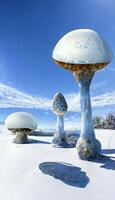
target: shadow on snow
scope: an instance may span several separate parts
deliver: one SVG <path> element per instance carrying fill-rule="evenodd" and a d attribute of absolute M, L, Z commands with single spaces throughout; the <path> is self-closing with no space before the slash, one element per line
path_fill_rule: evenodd
<path fill-rule="evenodd" d="M 55 178 L 56 179 L 58 179 L 64 183 L 68 185 L 81 188 L 85 188 L 89 182 L 89 178 L 86 176 L 86 172 L 80 170 L 82 169 L 78 167 L 76 167 L 67 163 L 50 162 L 44 162 L 39 165 L 39 169 L 45 174 L 49 175 Z"/>
<path fill-rule="evenodd" d="M 115 170 L 115 157 L 114 156 L 110 156 L 102 155 L 97 159 L 92 159 L 89 161 L 102 164 L 100 167 L 103 168 L 110 170 Z M 111 154 L 115 153 L 115 149 L 104 149 L 100 152 L 103 154 Z"/>
<path fill-rule="evenodd" d="M 52 144 L 49 142 L 38 140 L 32 139 L 28 139 L 28 141 L 24 143 L 19 143 L 12 141 L 12 143 L 17 144 L 22 144 L 26 145 L 31 144 Z"/>
<path fill-rule="evenodd" d="M 103 154 L 115 154 L 115 149 L 102 149 L 101 152 Z"/>
<path fill-rule="evenodd" d="M 39 140 L 29 139 L 29 144 L 52 144 L 49 142 Z"/>

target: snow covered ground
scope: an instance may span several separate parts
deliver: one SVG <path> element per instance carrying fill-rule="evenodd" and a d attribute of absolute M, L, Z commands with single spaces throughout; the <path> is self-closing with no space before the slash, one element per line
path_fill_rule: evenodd
<path fill-rule="evenodd" d="M 103 149 L 102 153 L 108 157 L 101 158 L 98 162 L 84 161 L 79 159 L 77 153 L 76 148 L 65 149 L 59 148 L 53 148 L 51 142 L 53 137 L 46 137 L 30 136 L 31 140 L 32 138 L 34 143 L 30 144 L 19 145 L 11 143 L 13 136 L 8 133 L 2 125 L 0 127 L 0 200 L 47 200 L 60 200 L 64 199 L 69 200 L 113 200 L 115 195 L 115 130 L 96 130 L 96 134 L 97 138 L 101 141 Z"/>

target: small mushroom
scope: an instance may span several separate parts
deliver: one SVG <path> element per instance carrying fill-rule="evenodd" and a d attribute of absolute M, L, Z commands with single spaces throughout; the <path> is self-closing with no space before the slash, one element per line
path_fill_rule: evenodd
<path fill-rule="evenodd" d="M 65 112 L 67 112 L 68 107 L 66 101 L 64 97 L 61 93 L 56 93 L 53 99 L 52 106 L 52 111 L 57 115 L 57 119 L 56 132 L 54 133 L 54 137 L 52 142 L 55 144 L 57 144 L 58 147 L 58 145 L 60 146 L 65 142 L 66 138 L 65 132 L 64 129 L 64 119 L 63 117 Z"/>
<path fill-rule="evenodd" d="M 12 141 L 15 143 L 20 144 L 28 143 L 28 139 L 27 135 L 30 135 L 37 127 L 37 122 L 35 118 L 30 114 L 25 112 L 16 112 L 11 114 L 6 118 L 5 123 L 5 127 L 14 134 L 16 134 L 16 138 Z"/>
<path fill-rule="evenodd" d="M 73 74 L 73 75 L 78 82 L 80 88 L 81 104 L 82 117 L 81 124 L 81 135 L 77 143 L 77 150 L 79 155 L 81 159 L 88 159 L 93 157 L 96 158 L 100 153 L 101 149 L 101 145 L 99 141 L 95 138 L 95 134 L 93 125 L 92 120 L 92 114 L 90 98 L 90 84 L 95 72 L 103 68 L 111 61 L 112 57 L 112 53 L 111 51 L 105 42 L 100 35 L 96 32 L 92 30 L 88 29 L 79 29 L 70 32 L 65 35 L 65 36 L 61 38 L 55 47 L 52 55 L 53 59 L 57 64 L 65 69 L 70 70 Z"/>

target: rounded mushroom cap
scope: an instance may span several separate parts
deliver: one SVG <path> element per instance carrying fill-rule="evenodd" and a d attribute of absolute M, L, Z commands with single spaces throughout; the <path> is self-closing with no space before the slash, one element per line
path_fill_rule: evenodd
<path fill-rule="evenodd" d="M 11 114 L 6 118 L 5 123 L 5 127 L 8 129 L 24 129 L 35 130 L 37 127 L 37 121 L 31 114 L 24 112 L 16 112 Z"/>
<path fill-rule="evenodd" d="M 56 93 L 53 99 L 52 106 L 52 111 L 58 115 L 62 115 L 67 111 L 68 107 L 66 101 L 64 97 L 61 93 Z"/>
<path fill-rule="evenodd" d="M 92 30 L 88 29 L 78 29 L 68 33 L 61 38 L 55 47 L 52 55 L 53 59 L 60 62 L 64 63 L 77 64 L 89 64 L 106 63 L 110 62 L 112 58 L 112 53 L 108 46 L 100 35 L 96 32 Z"/>

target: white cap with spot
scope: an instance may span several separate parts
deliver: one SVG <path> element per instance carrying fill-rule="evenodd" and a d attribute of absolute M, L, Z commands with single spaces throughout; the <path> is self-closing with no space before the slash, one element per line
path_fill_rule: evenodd
<path fill-rule="evenodd" d="M 110 49 L 103 39 L 98 33 L 92 30 L 88 29 L 78 29 L 70 32 L 65 35 L 60 39 L 55 47 L 52 55 L 53 59 L 54 59 L 61 62 L 73 64 L 90 64 L 103 63 L 107 63 L 111 61 L 112 57 L 112 53 Z"/>

